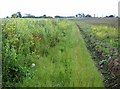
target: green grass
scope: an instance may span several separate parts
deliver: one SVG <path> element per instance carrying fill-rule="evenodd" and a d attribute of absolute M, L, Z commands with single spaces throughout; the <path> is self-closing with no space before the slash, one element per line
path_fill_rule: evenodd
<path fill-rule="evenodd" d="M 107 19 L 99 19 L 101 18 L 97 19 L 98 18 L 94 19 L 95 18 L 91 19 L 87 19 L 83 20 L 85 19 L 80 20 L 82 19 L 74 20 L 76 19 L 72 20 L 79 24 L 82 29 L 87 33 L 90 35 L 94 36 L 93 40 L 94 39 L 97 38 L 98 40 L 104 43 L 113 47 L 118 48 L 118 33 L 119 33 L 116 25 L 116 27 L 113 26 L 112 28 L 112 25 L 115 23 L 116 24 L 117 19 L 111 19 L 113 18 L 109 19 L 111 18 Z M 97 24 L 93 24 L 93 22 L 95 23 Z M 107 25 L 108 23 L 109 25 Z M 109 26 L 110 24 L 111 26 Z"/>
<path fill-rule="evenodd" d="M 97 36 L 100 40 L 114 47 L 118 47 L 118 30 L 114 28 L 105 26 L 92 26 L 92 33 Z"/>
<path fill-rule="evenodd" d="M 112 66 L 110 65 L 112 64 L 114 65 L 113 60 L 119 59 L 119 51 L 120 53 L 119 47 L 118 40 L 119 42 L 118 38 L 119 40 L 118 36 L 119 32 L 118 33 L 117 26 L 114 24 L 117 24 L 117 19 L 111 18 L 107 19 L 99 18 L 84 18 L 86 19 L 82 18 L 84 19 L 72 19 L 72 21 L 74 21 L 80 30 L 81 32 L 87 47 L 88 48 L 91 55 L 97 66 L 100 70 L 102 74 L 104 77 L 104 81 L 108 81 L 109 82 L 104 82 L 106 88 L 107 87 L 111 87 L 115 85 L 115 83 L 117 80 L 113 79 L 116 77 L 116 79 L 117 79 L 116 73 L 113 74 L 111 70 L 114 66 Z M 109 66 L 111 66 L 112 67 L 110 69 Z"/>
<path fill-rule="evenodd" d="M 10 86 L 31 87 L 104 87 L 103 81 L 102 77 L 100 73 L 97 69 L 86 47 L 83 39 L 81 35 L 81 34 L 76 26 L 73 22 L 66 20 L 61 20 L 57 19 L 53 20 L 48 19 L 44 20 L 34 19 L 8 19 L 2 24 L 3 38 L 3 65 L 4 63 L 3 70 L 3 81 L 4 86 Z M 32 63 L 36 63 L 36 66 L 32 68 L 30 67 Z M 15 72 L 16 73 L 20 73 L 15 75 L 17 76 L 7 77 L 10 75 L 14 75 Z M 13 77 L 12 81 L 8 79 Z M 13 72 L 14 69 L 14 73 Z"/>

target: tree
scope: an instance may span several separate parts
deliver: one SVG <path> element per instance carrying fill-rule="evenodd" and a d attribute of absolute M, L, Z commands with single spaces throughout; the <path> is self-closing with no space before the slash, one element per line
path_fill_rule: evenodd
<path fill-rule="evenodd" d="M 109 16 L 106 16 L 107 19 Z"/>
<path fill-rule="evenodd" d="M 85 17 L 85 15 L 86 14 L 82 13 L 82 17 Z"/>
<path fill-rule="evenodd" d="M 16 12 L 18 13 L 13 13 L 11 16 L 11 18 L 22 18 L 21 12 Z"/>
<path fill-rule="evenodd" d="M 78 17 L 81 17 L 81 14 L 78 14 Z"/>
<path fill-rule="evenodd" d="M 77 17 L 84 18 L 85 16 L 85 14 L 83 13 L 80 14 L 80 13 L 75 16 Z"/>
<path fill-rule="evenodd" d="M 93 17 L 91 15 L 87 14 L 86 17 Z"/>
<path fill-rule="evenodd" d="M 9 16 L 6 16 L 6 18 L 9 18 Z"/>
<path fill-rule="evenodd" d="M 114 17 L 114 15 L 110 15 L 109 17 Z"/>
<path fill-rule="evenodd" d="M 17 14 L 15 13 L 11 15 L 11 18 L 17 18 Z"/>
<path fill-rule="evenodd" d="M 78 17 L 78 15 L 75 16 Z"/>
<path fill-rule="evenodd" d="M 44 13 L 43 18 L 46 18 L 46 14 L 45 15 Z"/>
<path fill-rule="evenodd" d="M 22 18 L 21 12 L 17 12 L 16 15 L 17 13 L 17 17 Z"/>

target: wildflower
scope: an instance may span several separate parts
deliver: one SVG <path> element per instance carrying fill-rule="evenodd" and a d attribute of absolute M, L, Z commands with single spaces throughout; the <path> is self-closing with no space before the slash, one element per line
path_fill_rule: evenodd
<path fill-rule="evenodd" d="M 35 63 L 32 63 L 31 67 L 33 67 L 31 68 L 35 67 Z"/>

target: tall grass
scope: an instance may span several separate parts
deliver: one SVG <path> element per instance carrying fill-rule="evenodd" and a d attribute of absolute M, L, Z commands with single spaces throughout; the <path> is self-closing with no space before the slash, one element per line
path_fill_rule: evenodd
<path fill-rule="evenodd" d="M 82 38 L 78 29 L 74 23 L 67 20 L 55 19 L 57 20 L 51 19 L 42 20 L 36 19 L 8 19 L 3 21 L 2 26 L 3 35 L 2 33 L 3 41 L 3 54 L 2 52 L 3 58 L 3 85 L 6 86 L 10 86 L 31 87 L 103 87 L 102 77 L 95 66 L 88 51 L 87 50 L 83 39 Z M 34 63 L 36 67 L 31 67 L 32 63 Z"/>

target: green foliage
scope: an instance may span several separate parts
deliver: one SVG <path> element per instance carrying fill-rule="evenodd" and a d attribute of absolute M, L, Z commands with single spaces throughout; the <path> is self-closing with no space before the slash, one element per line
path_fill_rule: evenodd
<path fill-rule="evenodd" d="M 99 56 L 100 60 L 106 59 L 105 60 L 109 61 L 118 57 L 118 33 L 117 29 L 111 27 L 105 26 L 95 26 L 87 24 L 84 23 L 80 21 L 81 22 L 77 22 L 77 24 L 81 27 L 81 31 L 84 38 L 86 42 L 87 46 L 90 50 L 90 51 L 94 53 L 95 52 L 98 58 Z"/>
<path fill-rule="evenodd" d="M 114 47 L 118 47 L 118 33 L 117 29 L 105 26 L 92 26 L 92 33 L 91 31 L 92 34 L 97 36 L 100 40 Z"/>
<path fill-rule="evenodd" d="M 18 13 L 13 13 L 11 16 L 11 18 L 22 18 L 21 12 L 16 12 Z"/>
<path fill-rule="evenodd" d="M 113 73 L 111 72 L 114 71 L 116 67 L 117 69 L 119 66 L 116 66 L 116 65 L 113 61 L 114 60 L 119 59 L 119 52 L 120 50 L 118 49 L 119 47 L 118 38 L 119 40 L 118 36 L 118 32 L 119 33 L 117 29 L 113 27 L 109 26 L 108 27 L 106 24 L 108 23 L 109 25 L 109 22 L 108 22 L 104 24 L 102 22 L 100 25 L 101 20 L 95 21 L 97 20 L 93 19 L 94 23 L 98 24 L 96 25 L 91 25 L 91 23 L 92 23 L 90 19 L 87 21 L 83 21 L 83 22 L 80 20 L 74 20 L 80 31 L 86 43 L 86 45 L 89 50 L 90 54 L 91 54 L 93 59 L 96 63 L 97 66 L 100 70 L 104 77 L 105 82 L 103 83 L 105 83 L 105 87 L 110 88 L 119 87 L 119 83 L 116 81 L 119 81 L 119 79 L 117 80 L 118 77 L 117 76 L 113 76 Z M 88 22 L 89 24 L 84 23 L 84 22 Z M 101 26 L 105 24 L 106 26 Z M 114 69 L 110 71 L 113 67 Z M 111 62 L 112 66 L 110 65 Z M 115 66 L 114 68 L 113 64 L 114 66 L 115 64 Z M 117 64 L 118 65 L 119 65 L 119 63 Z M 116 72 L 117 71 L 119 70 L 116 70 Z M 98 25 L 99 23 L 99 27 Z M 107 81 L 109 82 L 106 82 Z"/>
<path fill-rule="evenodd" d="M 2 23 L 2 28 L 3 50 L 2 54 L 3 58 L 2 63 L 3 61 L 3 86 L 6 87 L 6 86 L 13 87 L 19 86 L 20 87 L 81 87 L 103 87 L 103 84 L 100 73 L 97 70 L 85 46 L 84 40 L 83 40 L 81 34 L 80 36 L 79 31 L 74 23 L 67 20 L 58 19 L 52 20 L 54 19 L 47 19 L 43 20 L 35 19 L 4 19 Z M 31 67 L 32 63 L 34 63 L 36 67 Z"/>

